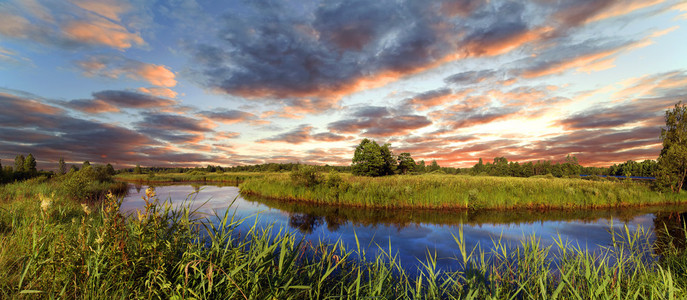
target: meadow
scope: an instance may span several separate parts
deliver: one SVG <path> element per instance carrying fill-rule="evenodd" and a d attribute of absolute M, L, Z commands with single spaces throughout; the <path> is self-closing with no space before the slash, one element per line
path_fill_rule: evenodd
<path fill-rule="evenodd" d="M 116 180 L 130 182 L 150 184 L 185 182 L 203 182 L 224 183 L 236 185 L 248 179 L 263 177 L 271 173 L 263 172 L 215 172 L 192 171 L 184 173 L 151 173 L 145 174 L 123 173 L 117 174 L 115 177 Z"/>
<path fill-rule="evenodd" d="M 579 178 L 555 178 L 551 176 L 539 176 L 527 178 L 434 174 L 412 175 L 399 175 L 379 177 L 354 176 L 344 173 L 315 174 L 311 173 L 300 177 L 293 174 L 272 174 L 259 178 L 248 179 L 239 186 L 242 193 L 289 201 L 298 201 L 321 204 L 382 208 L 460 209 L 514 209 L 518 208 L 537 209 L 585 209 L 687 203 L 687 195 L 684 191 L 679 194 L 655 192 L 647 183 L 631 181 L 583 180 Z"/>
<path fill-rule="evenodd" d="M 0 298 L 50 298 L 279 299 L 372 298 L 395 299 L 511 299 L 516 298 L 561 299 L 677 299 L 687 297 L 687 252 L 670 239 L 662 238 L 661 256 L 655 255 L 649 243 L 649 233 L 642 231 L 608 232 L 614 236 L 614 243 L 600 252 L 591 252 L 558 239 L 555 246 L 543 247 L 537 237 L 531 236 L 517 248 L 508 248 L 497 239 L 489 250 L 467 248 L 461 230 L 455 237 L 456 259 L 462 267 L 451 271 L 438 271 L 435 255 L 429 250 L 420 268 L 410 271 L 395 257 L 392 244 L 374 259 L 367 260 L 359 244 L 350 249 L 340 244 L 305 243 L 275 227 L 259 228 L 253 226 L 249 231 L 237 232 L 238 220 L 228 213 L 216 216 L 215 223 L 197 221 L 189 209 L 173 211 L 166 201 L 158 199 L 153 188 L 147 191 L 145 208 L 130 217 L 119 214 L 120 198 L 108 193 L 101 202 L 84 203 L 65 192 L 60 181 L 31 180 L 0 186 L 0 273 Z"/>

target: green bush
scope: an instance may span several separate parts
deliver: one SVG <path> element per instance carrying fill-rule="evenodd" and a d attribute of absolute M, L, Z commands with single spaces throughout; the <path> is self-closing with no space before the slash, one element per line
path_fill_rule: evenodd
<path fill-rule="evenodd" d="M 322 181 L 321 176 L 317 172 L 312 166 L 302 165 L 297 169 L 291 172 L 290 176 L 292 181 L 295 185 L 300 186 L 311 187 L 320 184 Z"/>

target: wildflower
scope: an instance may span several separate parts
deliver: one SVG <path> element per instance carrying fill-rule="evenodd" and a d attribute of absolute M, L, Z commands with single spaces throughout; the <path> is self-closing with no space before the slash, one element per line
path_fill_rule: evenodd
<path fill-rule="evenodd" d="M 139 222 L 141 222 L 146 218 L 146 214 L 142 214 L 140 210 L 136 209 L 137 215 Z"/>
<path fill-rule="evenodd" d="M 156 196 L 155 189 L 154 187 L 150 187 L 146 189 L 146 197 L 151 198 L 155 197 Z"/>
<path fill-rule="evenodd" d="M 39 194 L 39 198 L 41 199 L 41 208 L 43 212 L 47 212 L 51 206 L 53 200 L 52 199 L 41 194 Z"/>
<path fill-rule="evenodd" d="M 81 205 L 83 210 L 86 215 L 90 215 L 91 211 L 89 206 L 87 204 L 83 203 Z"/>

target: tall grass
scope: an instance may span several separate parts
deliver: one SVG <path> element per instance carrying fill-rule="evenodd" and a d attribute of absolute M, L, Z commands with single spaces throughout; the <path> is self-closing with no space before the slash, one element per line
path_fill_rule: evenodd
<path fill-rule="evenodd" d="M 121 181 L 145 183 L 163 183 L 186 182 L 212 182 L 225 183 L 237 185 L 246 180 L 254 178 L 260 178 L 272 174 L 277 174 L 279 173 L 259 172 L 230 172 L 221 173 L 213 172 L 193 171 L 186 173 L 156 173 L 142 174 L 122 173 L 115 176 L 116 179 Z"/>
<path fill-rule="evenodd" d="M 0 232 L 0 292 L 0 298 L 40 297 L 45 298 L 90 298 L 307 299 L 355 298 L 406 299 L 519 299 L 526 298 L 557 299 L 623 299 L 630 298 L 673 299 L 687 297 L 684 270 L 687 260 L 684 250 L 668 245 L 661 259 L 657 259 L 646 246 L 647 234 L 641 231 L 612 233 L 616 241 L 603 252 L 592 252 L 568 245 L 559 238 L 558 245 L 544 247 L 534 235 L 524 241 L 520 247 L 510 248 L 496 239 L 488 249 L 468 249 L 461 229 L 455 237 L 458 269 L 447 271 L 438 268 L 437 257 L 430 250 L 417 270 L 404 269 L 390 245 L 375 258 L 368 261 L 360 244 L 353 245 L 312 243 L 297 239 L 280 228 L 254 226 L 240 233 L 238 227 L 243 221 L 226 212 L 213 223 L 200 222 L 189 209 L 172 210 L 169 203 L 159 201 L 153 190 L 147 191 L 145 208 L 127 219 L 118 212 L 119 200 L 111 195 L 97 207 L 84 206 L 53 193 L 50 187 L 34 186 L 27 183 L 1 188 L 13 190 L 27 188 L 37 192 L 33 197 L 1 199 L 0 219 L 5 229 Z M 50 205 L 41 206 L 41 202 L 49 198 Z"/>
<path fill-rule="evenodd" d="M 652 191 L 647 185 L 630 181 L 618 182 L 604 182 L 556 178 L 522 178 L 427 174 L 419 176 L 402 175 L 372 178 L 342 174 L 332 183 L 328 180 L 323 180 L 320 184 L 307 186 L 294 183 L 286 174 L 274 174 L 260 178 L 250 179 L 240 185 L 241 193 L 258 195 L 271 198 L 319 203 L 386 208 L 458 208 L 479 209 L 548 208 L 566 209 L 618 207 L 687 202 L 687 194 L 664 194 Z"/>

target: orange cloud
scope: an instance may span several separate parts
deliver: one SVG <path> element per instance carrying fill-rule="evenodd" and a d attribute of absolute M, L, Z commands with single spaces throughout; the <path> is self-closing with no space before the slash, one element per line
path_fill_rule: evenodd
<path fill-rule="evenodd" d="M 139 34 L 130 32 L 122 26 L 106 20 L 96 20 L 82 21 L 72 21 L 65 25 L 62 29 L 68 38 L 82 43 L 98 45 L 105 45 L 122 50 L 129 48 L 134 44 L 139 45 L 145 45 L 144 41 Z"/>
<path fill-rule="evenodd" d="M 141 64 L 137 69 L 135 74 L 140 77 L 148 81 L 152 84 L 158 86 L 168 87 L 172 87 L 176 85 L 175 74 L 166 68 L 165 66 L 152 64 Z"/>
<path fill-rule="evenodd" d="M 150 88 L 140 87 L 142 88 L 138 88 L 138 91 L 149 94 L 154 96 L 161 97 L 172 98 L 172 99 L 177 97 L 178 93 L 172 90 L 167 88 L 155 87 L 148 87 Z"/>

